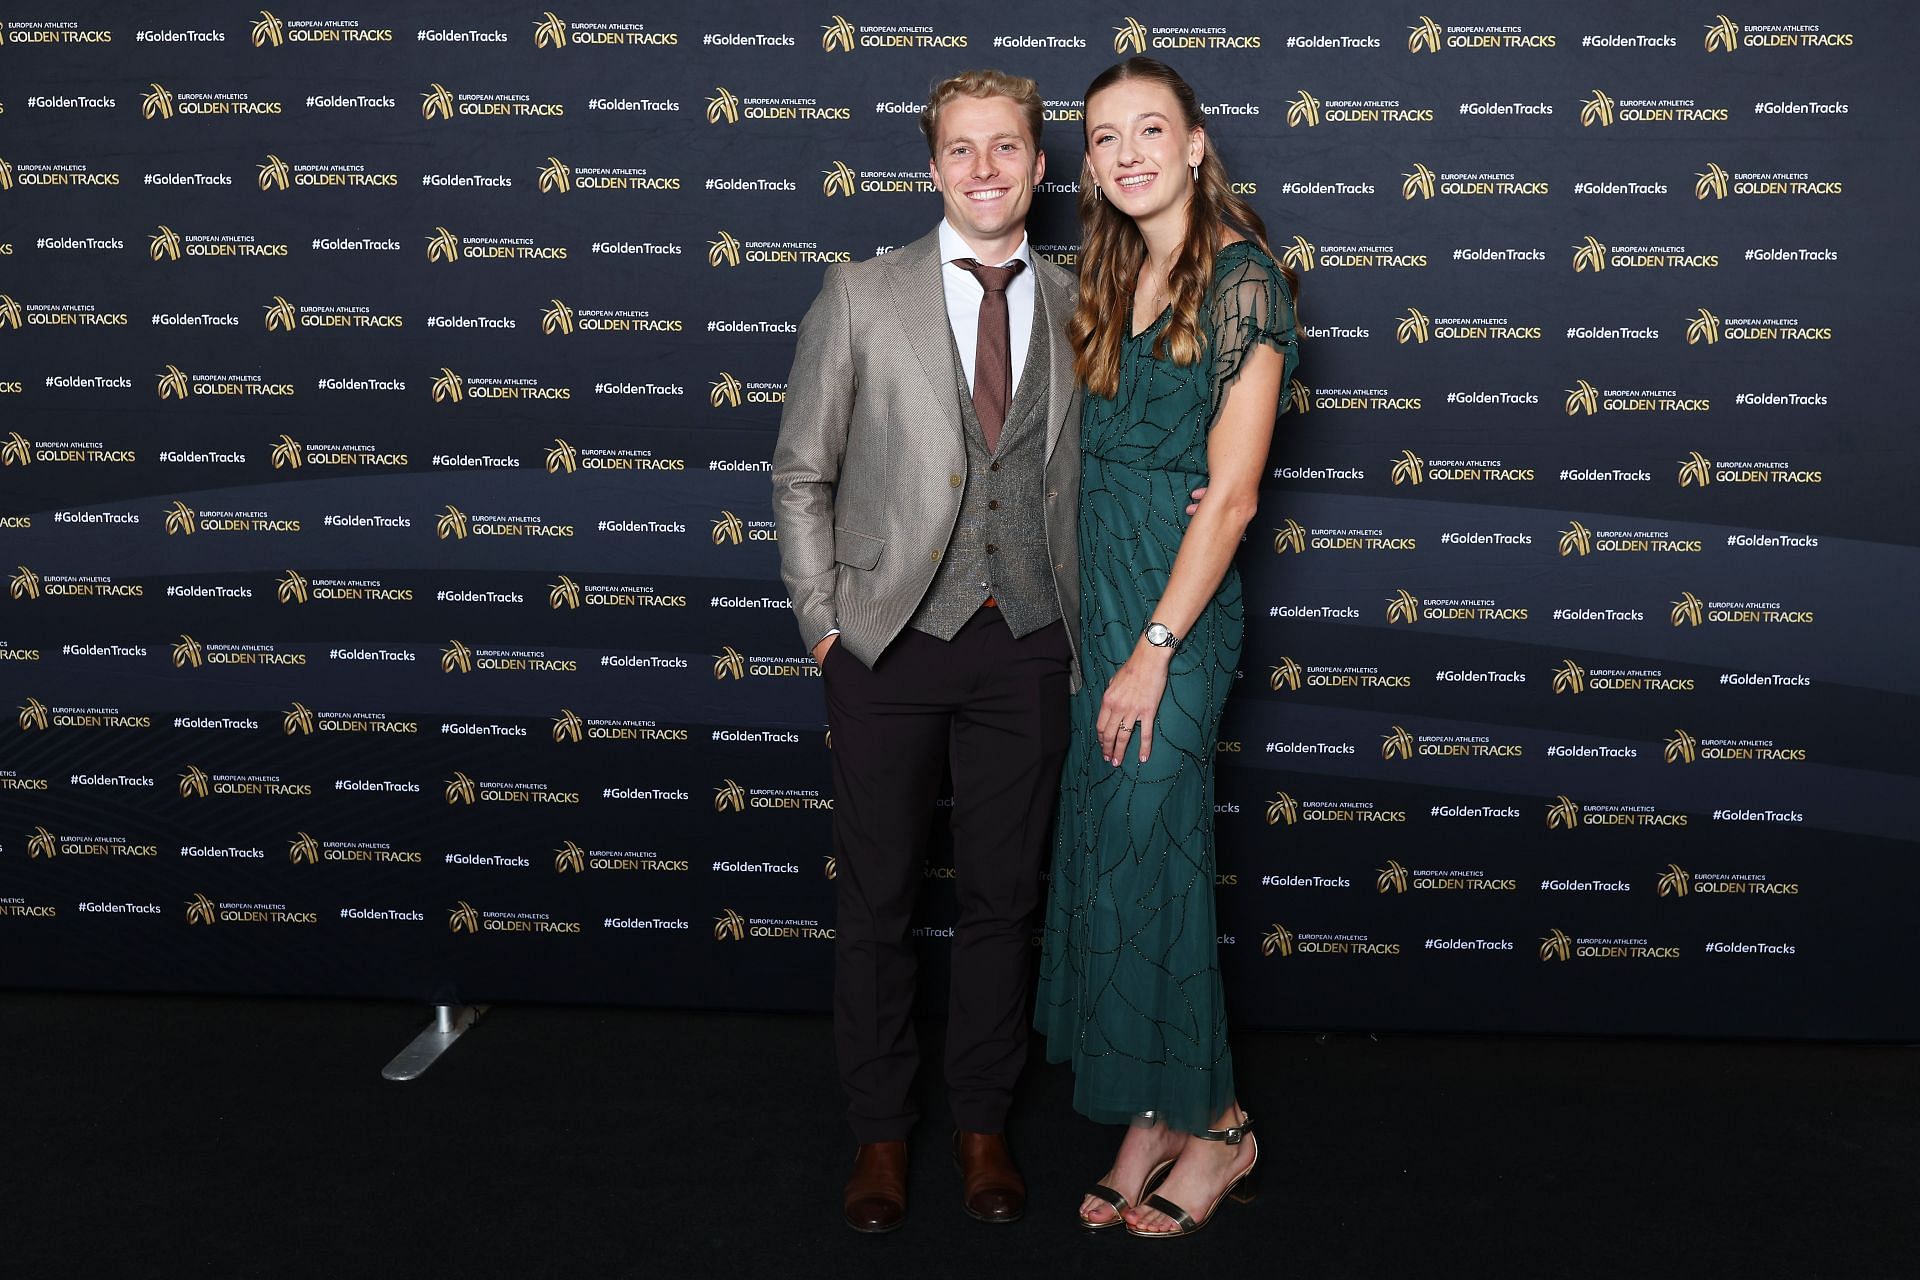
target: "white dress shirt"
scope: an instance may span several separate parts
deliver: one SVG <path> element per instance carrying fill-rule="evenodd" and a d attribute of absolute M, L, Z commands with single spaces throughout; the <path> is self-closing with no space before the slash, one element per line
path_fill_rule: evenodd
<path fill-rule="evenodd" d="M 938 230 L 946 308 L 969 390 L 973 388 L 980 305 L 985 291 L 977 279 L 965 268 L 954 264 L 957 258 L 978 258 L 975 252 L 944 217 Z M 1017 260 L 1025 263 L 1024 269 L 1011 280 L 1007 289 L 1010 357 L 1012 380 L 1008 395 L 1017 394 L 1032 331 L 1036 299 L 1035 273 L 1029 243 L 1024 234 L 1014 254 L 1003 262 L 984 265 L 1003 266 Z"/>

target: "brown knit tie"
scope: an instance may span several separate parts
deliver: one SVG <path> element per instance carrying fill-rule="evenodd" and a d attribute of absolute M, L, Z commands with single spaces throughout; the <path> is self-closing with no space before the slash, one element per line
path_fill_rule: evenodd
<path fill-rule="evenodd" d="M 954 260 L 977 279 L 984 291 L 978 315 L 972 396 L 973 403 L 989 452 L 996 451 L 1010 404 L 1012 388 L 1008 305 L 1006 291 L 1012 279 L 1024 269 L 1025 262 L 1017 259 L 1005 266 L 985 266 L 972 257 Z"/>

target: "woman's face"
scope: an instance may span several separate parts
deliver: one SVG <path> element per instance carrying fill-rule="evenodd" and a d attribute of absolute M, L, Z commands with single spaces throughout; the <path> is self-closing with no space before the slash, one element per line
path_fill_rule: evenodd
<path fill-rule="evenodd" d="M 1088 101 L 1085 111 L 1088 161 L 1104 196 L 1114 207 L 1139 221 L 1186 204 L 1193 185 L 1189 167 L 1200 162 L 1204 151 L 1204 130 L 1185 128 L 1180 107 L 1171 90 L 1155 81 L 1127 78 L 1102 89 Z"/>

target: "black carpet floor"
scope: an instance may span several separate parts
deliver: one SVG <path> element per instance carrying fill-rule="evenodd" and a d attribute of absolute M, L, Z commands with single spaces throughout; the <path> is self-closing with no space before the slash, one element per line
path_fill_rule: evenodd
<path fill-rule="evenodd" d="M 908 1224 L 892 1237 L 858 1237 L 838 1223 L 838 1196 L 847 1161 L 825 1019 L 576 1008 L 498 1007 L 416 1083 L 383 1082 L 378 1070 L 426 1021 L 403 1004 L 0 993 L 0 1277 L 406 1277 L 855 1276 L 1200 1275 L 1278 1277 L 1912 1277 L 1920 1274 L 1920 1056 L 1907 1048 L 1757 1043 L 1281 1035 L 1244 1037 L 1236 1049 L 1245 1103 L 1258 1120 L 1266 1182 L 1253 1205 L 1223 1204 L 1220 1218 L 1193 1240 L 1152 1242 L 1078 1233 L 1072 1216 L 1081 1186 L 1103 1171 L 1118 1134 L 1072 1115 L 1065 1068 L 1032 1067 L 1010 1130 L 1033 1192 L 1026 1221 L 993 1228 L 962 1214 L 936 1085 L 916 1144 Z"/>

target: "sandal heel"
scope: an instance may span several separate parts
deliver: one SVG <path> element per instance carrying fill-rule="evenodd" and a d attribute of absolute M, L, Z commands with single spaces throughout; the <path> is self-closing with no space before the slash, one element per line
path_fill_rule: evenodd
<path fill-rule="evenodd" d="M 1261 1172 L 1257 1164 L 1240 1178 L 1228 1192 L 1228 1197 L 1237 1203 L 1246 1204 L 1253 1202 L 1258 1195 Z"/>

